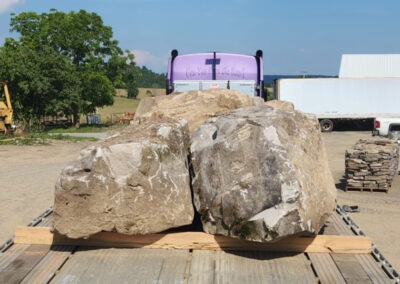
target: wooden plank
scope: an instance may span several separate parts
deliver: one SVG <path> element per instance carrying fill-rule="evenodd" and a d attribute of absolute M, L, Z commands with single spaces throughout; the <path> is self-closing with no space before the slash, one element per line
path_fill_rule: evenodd
<path fill-rule="evenodd" d="M 184 283 L 184 278 L 186 265 L 186 261 L 189 255 L 189 250 L 145 249 L 103 248 L 94 248 L 84 247 L 78 249 L 70 258 L 52 280 L 51 283 Z"/>
<path fill-rule="evenodd" d="M 394 279 L 390 279 L 388 275 L 384 272 L 380 265 L 372 256 L 368 255 L 355 255 L 355 257 L 361 265 L 363 269 L 367 274 L 374 284 L 378 284 L 395 283 Z"/>
<path fill-rule="evenodd" d="M 319 279 L 322 284 L 327 284 L 346 283 L 346 282 L 335 263 L 332 258 L 330 254 L 314 253 L 309 253 L 308 255 L 311 261 L 313 267 Z"/>
<path fill-rule="evenodd" d="M 318 235 L 314 237 L 297 237 L 285 239 L 275 243 L 262 243 L 252 242 L 221 236 L 216 236 L 200 232 L 183 232 L 163 234 L 136 235 L 132 236 L 108 232 L 102 232 L 92 236 L 88 239 L 69 239 L 51 232 L 49 227 L 20 227 L 15 230 L 14 242 L 21 244 L 44 244 L 67 245 L 77 245 L 105 247 L 165 248 L 184 249 L 211 250 L 230 250 L 261 251 L 311 252 L 322 253 L 371 253 L 371 242 L 369 238 L 358 236 L 344 236 Z"/>
<path fill-rule="evenodd" d="M 60 268 L 68 259 L 76 248 L 75 246 L 52 246 L 50 250 L 32 270 L 26 275 L 21 284 L 34 284 L 47 283 L 53 278 L 56 273 Z"/>
<path fill-rule="evenodd" d="M 330 283 L 334 284 L 339 283 L 346 283 L 341 273 L 336 264 L 332 258 L 330 254 L 316 253 L 307 253 L 308 256 L 312 264 L 312 266 L 319 280 L 322 284 Z M 326 223 L 322 234 L 329 235 L 338 235 L 337 223 L 338 219 L 340 221 L 338 213 L 335 211 L 329 218 Z M 343 223 L 343 221 L 340 222 Z"/>
<path fill-rule="evenodd" d="M 389 193 L 387 192 L 391 189 L 389 188 L 378 188 L 364 187 L 360 187 L 346 186 L 345 189 L 345 191 L 357 191 L 364 192 L 362 191 L 371 192 L 382 192 Z"/>
<path fill-rule="evenodd" d="M 373 283 L 368 275 L 363 269 L 361 265 L 357 260 L 354 255 L 332 254 L 332 258 L 333 258 L 343 277 L 347 283 L 362 283 L 364 284 Z"/>
<path fill-rule="evenodd" d="M 390 279 L 380 266 L 380 264 L 375 261 L 374 257 L 370 254 L 361 254 L 359 255 L 355 255 L 356 259 L 360 265 L 353 265 L 353 270 L 359 270 L 354 275 L 363 275 L 366 273 L 373 283 L 393 283 L 393 280 Z M 330 217 L 331 224 L 333 225 L 335 231 L 342 235 L 354 235 L 350 228 L 346 225 L 341 216 L 337 212 Z M 343 263 L 337 264 L 336 260 L 340 261 L 337 256 L 336 258 L 333 258 L 334 262 L 338 265 L 340 271 L 341 267 L 342 269 Z M 354 259 L 351 260 L 354 261 Z"/>
<path fill-rule="evenodd" d="M 53 221 L 53 214 L 51 214 L 46 217 L 37 225 L 35 226 L 47 227 L 51 227 L 51 225 Z"/>
<path fill-rule="evenodd" d="M 199 251 L 195 250 L 192 254 L 190 269 L 190 273 L 189 274 L 187 283 L 193 284 L 200 283 L 215 283 L 214 279 L 215 277 L 215 257 L 216 251 Z"/>
<path fill-rule="evenodd" d="M 323 226 L 322 233 L 320 234 L 327 235 L 340 235 L 336 230 L 332 220 L 332 215 L 325 223 L 324 228 Z"/>
<path fill-rule="evenodd" d="M 338 234 L 342 235 L 353 236 L 354 234 L 349 227 L 338 213 L 333 213 L 335 214 L 332 214 L 330 219 L 334 228 L 337 232 Z"/>
<path fill-rule="evenodd" d="M 0 272 L 4 270 L 10 263 L 20 255 L 22 254 L 24 250 L 26 250 L 29 246 L 30 245 L 18 244 L 13 244 L 8 250 L 2 253 L 0 253 Z"/>
<path fill-rule="evenodd" d="M 194 284 L 207 283 L 316 283 L 317 279 L 312 271 L 310 262 L 307 259 L 304 254 L 286 253 L 248 252 L 202 251 L 193 251 L 192 262 L 188 283 Z"/>
<path fill-rule="evenodd" d="M 26 249 L 16 258 L 2 271 L 0 273 L 0 283 L 20 283 L 21 281 L 32 269 L 47 253 L 49 250 L 50 246 L 46 245 L 31 245 Z"/>
<path fill-rule="evenodd" d="M 316 274 L 319 279 L 319 282 L 323 284 L 330 283 L 334 284 L 339 283 L 346 283 L 343 277 L 335 263 L 330 254 L 318 253 L 307 253 L 310 260 L 313 268 Z M 335 218 L 339 216 L 336 212 L 331 215 L 325 224 L 323 231 L 323 235 L 338 235 L 338 232 L 335 226 Z"/>
<path fill-rule="evenodd" d="M 162 268 L 160 271 L 158 279 L 158 283 L 183 283 L 186 276 L 186 271 L 188 259 L 190 258 L 190 254 L 189 250 L 165 250 L 164 254 L 167 254 L 167 256 L 164 256 Z M 160 255 L 156 256 L 160 258 Z"/>

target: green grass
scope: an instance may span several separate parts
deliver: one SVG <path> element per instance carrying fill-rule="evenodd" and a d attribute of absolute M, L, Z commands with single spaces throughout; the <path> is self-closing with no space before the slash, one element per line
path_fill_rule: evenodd
<path fill-rule="evenodd" d="M 107 106 L 102 108 L 98 108 L 97 113 L 101 115 L 102 125 L 89 125 L 85 124 L 86 120 L 86 116 L 82 115 L 80 119 L 82 123 L 80 128 L 71 127 L 67 128 L 59 127 L 49 127 L 45 130 L 49 133 L 85 133 L 102 132 L 121 127 L 124 126 L 117 123 L 111 126 L 105 123 L 111 122 L 111 118 L 112 114 L 116 114 L 113 119 L 114 119 L 114 123 L 119 121 L 118 114 L 128 113 L 135 113 L 141 99 L 129 99 L 125 97 L 115 96 L 114 99 L 114 104 L 111 106 Z M 139 96 L 137 96 L 143 98 L 150 96 L 144 93 L 149 90 L 156 96 L 165 95 L 165 89 L 153 89 L 149 88 L 149 89 L 140 89 Z"/>
<path fill-rule="evenodd" d="M 101 125 L 92 125 L 82 124 L 80 128 L 70 127 L 66 128 L 58 127 L 54 128 L 50 127 L 47 130 L 48 133 L 88 133 L 103 132 L 119 127 L 118 125 L 114 125 L 112 126 L 103 124 Z"/>
<path fill-rule="evenodd" d="M 138 99 L 131 99 L 120 97 L 115 96 L 114 99 L 114 104 L 111 106 L 107 106 L 103 108 L 98 108 L 98 112 L 101 116 L 102 123 L 105 123 L 111 120 L 111 115 L 114 113 L 131 113 L 135 112 L 139 104 L 140 100 Z"/>
<path fill-rule="evenodd" d="M 0 133 L 0 145 L 50 145 L 52 141 L 57 140 L 62 140 L 71 142 L 86 141 L 97 141 L 97 138 L 87 137 L 76 137 L 65 135 L 59 134 L 51 135 L 47 133 L 37 133 L 24 136 L 14 135 L 10 136 L 2 135 Z"/>
<path fill-rule="evenodd" d="M 166 90 L 163 88 L 137 88 L 139 89 L 139 93 L 137 97 L 139 99 L 145 98 L 146 97 L 161 96 L 166 95 Z"/>
<path fill-rule="evenodd" d="M 139 105 L 140 99 L 130 99 L 122 97 L 115 96 L 113 105 L 98 109 L 97 113 L 101 115 L 102 125 L 86 125 L 86 116 L 84 115 L 80 116 L 81 124 L 80 128 L 70 127 L 67 128 L 63 127 L 48 127 L 44 130 L 50 133 L 83 133 L 104 132 L 113 129 L 125 126 L 127 125 L 117 124 L 110 125 L 106 124 L 111 121 L 112 114 L 134 113 Z M 114 123 L 119 121 L 118 114 L 114 118 Z"/>

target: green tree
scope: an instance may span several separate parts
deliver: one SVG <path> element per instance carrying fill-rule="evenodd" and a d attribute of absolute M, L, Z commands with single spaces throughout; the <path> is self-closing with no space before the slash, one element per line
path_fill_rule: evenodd
<path fill-rule="evenodd" d="M 113 104 L 113 97 L 115 93 L 115 88 L 129 84 L 134 86 L 135 76 L 126 76 L 129 66 L 128 61 L 133 61 L 133 56 L 129 54 L 124 54 L 117 41 L 113 39 L 113 33 L 111 27 L 105 25 L 99 15 L 81 10 L 77 12 L 64 13 L 53 9 L 48 13 L 39 14 L 32 12 L 25 12 L 18 15 L 13 15 L 11 19 L 10 31 L 20 33 L 19 41 L 14 41 L 14 45 L 17 45 L 24 49 L 30 49 L 32 53 L 46 57 L 47 53 L 63 57 L 62 62 L 68 64 L 68 70 L 73 78 L 75 87 L 69 87 L 67 92 L 59 93 L 58 96 L 71 94 L 73 88 L 73 95 L 68 101 L 70 106 L 63 113 L 72 113 L 75 125 L 79 127 L 79 115 L 94 112 L 96 108 Z M 29 85 L 24 92 L 29 96 L 34 91 Z M 47 94 L 50 86 L 48 90 L 43 89 L 41 95 Z M 46 68 L 42 72 L 46 72 Z"/>
<path fill-rule="evenodd" d="M 139 92 L 137 85 L 137 80 L 141 78 L 141 74 L 136 65 L 134 60 L 134 56 L 129 50 L 125 51 L 125 57 L 118 56 L 110 58 L 107 63 L 108 76 L 114 83 L 114 88 L 122 88 L 127 89 L 128 94 L 128 98 L 136 98 Z"/>
<path fill-rule="evenodd" d="M 74 67 L 68 59 L 51 48 L 44 46 L 37 51 L 22 45 L 18 42 L 12 39 L 7 39 L 0 51 L 0 78 L 9 82 L 9 86 L 13 106 L 17 120 L 21 121 L 28 125 L 32 125 L 34 121 L 39 119 L 43 115 L 53 115 L 61 113 L 67 115 L 72 114 L 70 106 L 74 101 L 78 100 L 79 88 L 78 80 L 74 75 Z"/>
<path fill-rule="evenodd" d="M 141 80 L 140 79 L 142 75 L 138 68 L 133 60 L 130 61 L 130 62 L 126 67 L 124 71 L 124 82 L 125 82 L 128 93 L 128 98 L 136 98 L 139 92 L 138 87 L 137 80 Z"/>
<path fill-rule="evenodd" d="M 156 73 L 149 69 L 145 66 L 141 67 L 139 67 L 139 72 L 141 73 L 141 77 L 137 79 L 137 83 L 138 87 L 143 88 L 164 88 L 166 83 L 166 75 L 162 73 L 160 74 Z"/>

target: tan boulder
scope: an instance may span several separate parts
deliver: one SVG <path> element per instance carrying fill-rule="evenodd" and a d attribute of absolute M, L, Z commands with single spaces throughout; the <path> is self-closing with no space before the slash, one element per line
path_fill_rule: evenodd
<path fill-rule="evenodd" d="M 191 133 L 208 118 L 217 116 L 245 106 L 254 106 L 261 105 L 265 102 L 261 98 L 255 97 L 250 97 L 246 94 L 242 94 L 236 91 L 227 89 L 212 89 L 201 91 L 191 91 L 163 96 L 147 98 L 142 99 L 135 114 L 135 121 L 139 121 L 145 119 L 157 119 L 163 117 L 167 117 L 182 118 L 188 121 L 190 133 Z"/>
<path fill-rule="evenodd" d="M 269 106 L 275 109 L 286 110 L 294 110 L 294 104 L 290 102 L 286 101 L 276 100 L 273 100 L 265 102 L 265 105 Z"/>
<path fill-rule="evenodd" d="M 152 121 L 130 126 L 116 132 L 108 138 L 82 150 L 78 159 L 63 170 L 56 185 L 54 211 L 54 229 L 58 232 L 71 238 L 87 237 L 101 231 L 113 231 L 125 234 L 144 234 L 160 232 L 170 228 L 191 224 L 194 213 L 192 202 L 190 186 L 188 160 L 187 161 L 190 140 L 187 122 L 183 120 Z"/>

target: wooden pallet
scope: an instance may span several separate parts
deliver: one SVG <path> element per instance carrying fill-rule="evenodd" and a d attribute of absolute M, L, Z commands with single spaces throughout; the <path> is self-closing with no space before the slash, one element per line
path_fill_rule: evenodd
<path fill-rule="evenodd" d="M 388 192 L 390 188 L 378 188 L 362 187 L 346 186 L 345 189 L 345 191 L 352 191 L 369 192 L 383 192 L 388 193 Z"/>

